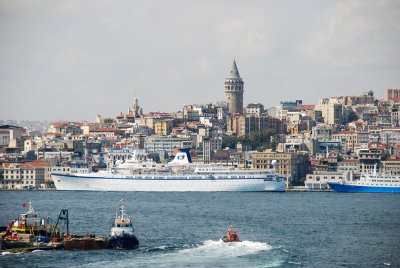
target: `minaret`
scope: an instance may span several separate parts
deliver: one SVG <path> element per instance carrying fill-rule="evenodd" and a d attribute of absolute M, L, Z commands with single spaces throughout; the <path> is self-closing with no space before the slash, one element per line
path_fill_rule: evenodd
<path fill-rule="evenodd" d="M 237 113 L 242 114 L 243 112 L 243 92 L 244 83 L 242 79 L 239 74 L 238 67 L 237 69 L 236 61 L 234 60 L 230 71 L 226 79 L 225 80 L 225 100 L 228 104 L 228 109 L 229 113 Z"/>

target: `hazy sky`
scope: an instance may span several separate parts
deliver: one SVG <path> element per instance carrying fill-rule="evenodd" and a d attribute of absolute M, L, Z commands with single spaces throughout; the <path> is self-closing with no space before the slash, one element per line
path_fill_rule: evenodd
<path fill-rule="evenodd" d="M 305 104 L 315 104 L 320 97 L 361 94 L 367 90 L 373 90 L 378 97 L 383 97 L 385 88 L 400 88 L 400 0 L 330 1 L 260 1 L 188 1 L 105 1 L 101 0 L 85 1 L 0 0 L 0 119 L 51 120 L 94 120 L 97 113 L 114 117 L 121 111 L 126 112 L 136 94 L 144 112 L 157 111 L 171 112 L 180 110 L 186 104 L 224 100 L 224 82 L 235 55 L 239 71 L 245 83 L 244 103 L 261 102 L 267 107 L 275 106 L 282 100 L 303 99 Z"/>

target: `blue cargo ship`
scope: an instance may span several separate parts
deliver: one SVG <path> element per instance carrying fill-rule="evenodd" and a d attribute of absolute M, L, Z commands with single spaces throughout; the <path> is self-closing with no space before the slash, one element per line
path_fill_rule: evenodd
<path fill-rule="evenodd" d="M 351 192 L 374 193 L 400 193 L 400 175 L 384 174 L 376 173 L 376 169 L 372 174 L 367 173 L 361 175 L 360 180 L 348 181 L 343 180 L 339 182 L 328 182 L 329 187 L 334 191 L 339 192 Z"/>

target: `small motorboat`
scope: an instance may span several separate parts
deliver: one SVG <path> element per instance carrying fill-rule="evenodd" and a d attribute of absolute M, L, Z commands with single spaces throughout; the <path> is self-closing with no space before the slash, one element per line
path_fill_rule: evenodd
<path fill-rule="evenodd" d="M 240 239 L 239 241 L 239 237 L 236 231 L 235 229 L 234 231 L 232 224 L 228 230 L 227 235 L 221 238 L 223 240 L 221 241 L 228 242 L 242 242 Z"/>

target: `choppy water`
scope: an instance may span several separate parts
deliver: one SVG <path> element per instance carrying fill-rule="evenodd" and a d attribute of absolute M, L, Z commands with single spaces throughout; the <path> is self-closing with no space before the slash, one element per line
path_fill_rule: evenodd
<path fill-rule="evenodd" d="M 29 191 L 23 192 L 9 192 L 1 191 L 0 196 L 0 225 L 4 226 L 26 209 L 21 204 L 31 199 L 35 209 L 43 216 L 49 216 L 56 219 L 61 209 L 68 209 L 70 218 L 70 231 L 75 234 L 92 233 L 104 236 L 108 234 L 118 200 L 124 198 L 129 213 L 134 222 L 136 233 L 140 242 L 140 249 L 132 251 L 111 250 L 95 251 L 35 251 L 31 253 L 13 254 L 2 252 L 0 256 L 0 267 L 339 267 L 400 267 L 400 194 L 296 193 L 142 193 Z M 236 226 L 242 243 L 223 243 L 218 239 L 226 233 L 230 224 Z"/>

